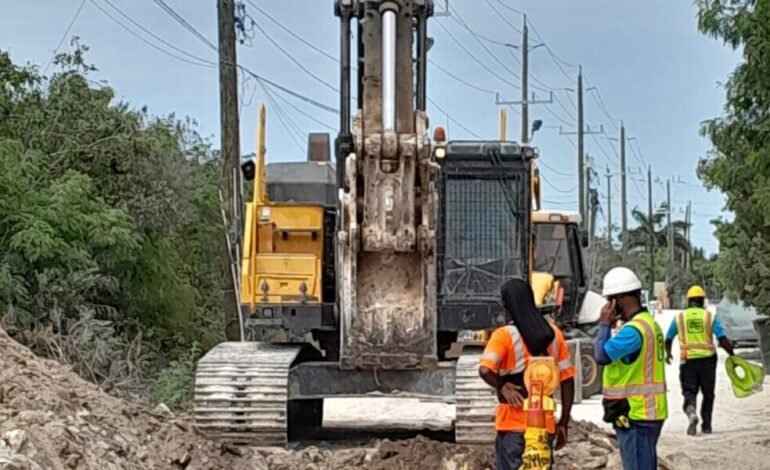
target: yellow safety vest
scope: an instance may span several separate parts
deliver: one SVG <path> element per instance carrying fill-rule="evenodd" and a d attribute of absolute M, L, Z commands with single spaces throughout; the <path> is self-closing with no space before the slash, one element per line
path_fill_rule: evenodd
<path fill-rule="evenodd" d="M 626 399 L 629 403 L 630 409 L 629 416 L 630 420 L 645 421 L 665 420 L 668 415 L 665 376 L 665 354 L 663 333 L 650 313 L 645 311 L 638 314 L 621 328 L 633 328 L 641 334 L 642 340 L 642 347 L 637 358 L 628 365 L 619 359 L 604 367 L 603 374 L 603 394 L 605 399 L 612 400 Z"/>
<path fill-rule="evenodd" d="M 676 322 L 680 348 L 680 356 L 682 360 L 703 358 L 713 356 L 716 352 L 712 339 L 715 316 L 710 312 L 701 308 L 688 308 L 684 312 L 680 312 L 677 316 Z"/>

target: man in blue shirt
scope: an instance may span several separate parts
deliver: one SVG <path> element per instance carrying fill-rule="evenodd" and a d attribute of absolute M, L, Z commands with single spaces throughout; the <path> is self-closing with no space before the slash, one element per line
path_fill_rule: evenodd
<path fill-rule="evenodd" d="M 667 411 L 662 412 L 662 418 L 657 417 L 657 411 L 646 420 L 632 419 L 633 412 L 627 399 L 612 399 L 608 396 L 607 369 L 613 363 L 619 362 L 628 365 L 636 362 L 642 352 L 644 339 L 640 330 L 633 327 L 623 327 L 611 338 L 611 328 L 619 319 L 628 324 L 638 315 L 654 323 L 647 310 L 641 303 L 641 282 L 633 271 L 620 267 L 611 270 L 604 278 L 603 294 L 608 300 L 601 313 L 599 330 L 595 342 L 595 358 L 598 364 L 605 366 L 604 389 L 604 421 L 613 424 L 620 449 L 624 470 L 655 470 L 657 466 L 657 444 L 664 422 Z M 657 334 L 650 341 L 659 353 L 659 367 L 663 369 L 663 334 L 656 324 Z M 663 379 L 662 398 L 665 403 L 665 379 Z"/>
<path fill-rule="evenodd" d="M 720 345 L 730 355 L 734 354 L 732 345 L 726 335 L 718 317 L 705 310 L 705 291 L 699 286 L 693 286 L 687 291 L 688 307 L 684 312 L 679 312 L 671 323 L 666 336 L 666 361 L 669 365 L 673 361 L 671 352 L 673 340 L 678 336 L 681 356 L 680 375 L 681 388 L 684 399 L 683 408 L 689 419 L 688 436 L 697 434 L 698 417 L 696 412 L 698 391 L 702 392 L 703 398 L 701 408 L 702 430 L 704 434 L 712 434 L 712 418 L 715 393 L 717 358 L 712 336 L 717 336 Z"/>

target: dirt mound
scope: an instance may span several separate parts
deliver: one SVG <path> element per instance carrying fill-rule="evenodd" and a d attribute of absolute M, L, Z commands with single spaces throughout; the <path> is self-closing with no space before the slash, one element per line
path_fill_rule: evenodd
<path fill-rule="evenodd" d="M 79 377 L 67 367 L 59 363 L 34 356 L 30 351 L 13 340 L 0 328 L 0 469 L 58 470 L 63 469 L 151 469 L 174 468 L 206 469 L 225 468 L 250 468 L 238 463 L 248 460 L 243 456 L 238 456 L 196 434 L 189 423 L 158 410 L 157 414 L 150 413 L 142 407 L 110 396 Z"/>
<path fill-rule="evenodd" d="M 492 447 L 466 447 L 422 438 L 400 441 L 375 441 L 364 447 L 344 448 L 324 444 L 295 450 L 236 449 L 210 441 L 197 433 L 188 418 L 174 415 L 162 406 L 151 412 L 141 405 L 114 398 L 79 377 L 69 368 L 57 362 L 38 358 L 0 329 L 0 470 L 56 470 L 181 469 L 336 470 L 367 468 L 375 470 L 411 469 L 481 470 L 494 468 L 494 456 Z M 577 423 L 571 430 L 570 445 L 557 455 L 558 469 L 613 468 L 614 447 L 604 431 L 592 425 Z"/>

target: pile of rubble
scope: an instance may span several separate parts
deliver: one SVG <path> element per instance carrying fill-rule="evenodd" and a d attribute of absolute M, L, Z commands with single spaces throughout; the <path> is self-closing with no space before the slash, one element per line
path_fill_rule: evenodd
<path fill-rule="evenodd" d="M 162 406 L 150 412 L 141 405 L 118 399 L 101 392 L 96 386 L 81 379 L 68 367 L 56 362 L 37 357 L 0 329 L 0 470 L 135 469 L 180 469 L 339 470 L 356 468 L 478 470 L 495 468 L 492 447 L 467 447 L 420 438 L 401 441 L 374 441 L 363 447 L 343 448 L 337 444 L 291 450 L 233 448 L 210 441 L 197 433 L 188 418 L 174 415 Z M 618 468 L 614 443 L 605 432 L 592 425 L 577 422 L 571 430 L 570 445 L 557 454 L 558 469 Z"/>
<path fill-rule="evenodd" d="M 68 367 L 54 361 L 39 358 L 12 339 L 0 328 L 0 469 L 38 470 L 81 469 L 110 470 L 114 469 L 209 468 L 251 468 L 239 451 L 230 451 L 199 436 L 187 421 L 173 417 L 164 406 L 150 413 L 140 405 L 120 400 L 100 391 L 96 386 L 83 380 Z"/>

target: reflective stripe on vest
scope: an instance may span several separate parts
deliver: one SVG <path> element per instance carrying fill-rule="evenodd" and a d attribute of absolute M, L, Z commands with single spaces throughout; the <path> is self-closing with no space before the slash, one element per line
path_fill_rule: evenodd
<path fill-rule="evenodd" d="M 716 350 L 714 346 L 712 338 L 714 317 L 708 310 L 697 308 L 691 308 L 677 314 L 677 327 L 679 338 L 680 354 L 681 360 L 709 357 L 715 354 Z"/>
<path fill-rule="evenodd" d="M 550 325 L 554 331 L 554 338 L 550 346 L 551 350 L 551 354 L 558 369 L 560 373 L 564 371 L 572 366 L 572 358 L 564 359 L 566 360 L 559 361 L 559 341 L 558 343 L 559 335 L 557 329 L 557 327 L 549 322 L 549 326 Z"/>
<path fill-rule="evenodd" d="M 502 369 L 498 371 L 498 376 L 511 375 L 523 372 L 526 366 L 525 349 L 521 335 L 517 328 L 513 325 L 509 325 L 505 327 L 509 333 L 512 344 L 512 352 L 514 359 L 513 364 L 513 368 L 506 370 Z"/>
<path fill-rule="evenodd" d="M 512 369 L 502 369 L 498 371 L 498 376 L 511 375 L 523 372 L 527 363 L 527 358 L 524 343 L 520 333 L 514 325 L 508 325 L 506 328 L 510 335 L 512 343 L 512 349 L 514 357 L 514 364 Z M 548 323 L 554 331 L 554 338 L 549 346 L 551 350 L 551 355 L 560 372 L 572 366 L 572 361 L 569 359 L 559 362 L 558 360 L 559 354 L 558 334 L 555 326 Z M 494 353 L 485 353 L 482 357 L 491 360 L 497 364 L 500 362 L 500 357 Z"/>
<path fill-rule="evenodd" d="M 637 358 L 630 364 L 625 364 L 621 360 L 615 361 L 604 368 L 603 387 L 603 394 L 605 398 L 610 400 L 627 399 L 631 408 L 628 418 L 638 420 L 659 420 L 667 418 L 667 408 L 664 361 L 663 357 L 663 334 L 656 331 L 657 326 L 649 313 L 645 312 L 639 314 L 625 326 L 638 330 L 642 337 L 642 347 Z"/>

